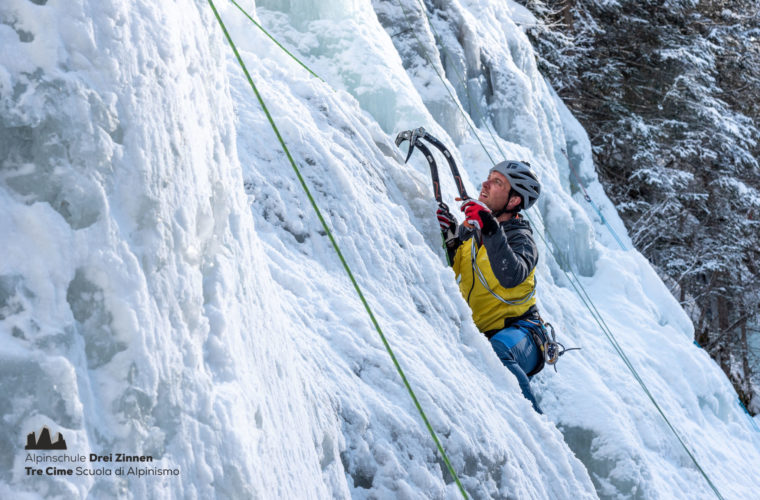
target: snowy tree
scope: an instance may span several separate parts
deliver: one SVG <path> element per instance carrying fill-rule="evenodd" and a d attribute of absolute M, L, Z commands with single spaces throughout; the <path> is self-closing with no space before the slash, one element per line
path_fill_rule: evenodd
<path fill-rule="evenodd" d="M 758 390 L 752 388 L 754 356 L 747 337 L 758 325 L 760 308 L 760 272 L 758 268 L 760 188 L 758 158 L 760 154 L 760 42 L 760 20 L 757 3 L 741 0 L 699 2 L 692 0 L 658 0 L 609 2 L 536 0 L 527 4 L 544 22 L 529 32 L 539 50 L 542 69 L 590 133 L 599 174 L 628 227 L 634 243 L 658 269 L 694 320 L 696 340 L 705 347 L 730 377 L 743 401 L 757 413 L 760 409 Z"/>

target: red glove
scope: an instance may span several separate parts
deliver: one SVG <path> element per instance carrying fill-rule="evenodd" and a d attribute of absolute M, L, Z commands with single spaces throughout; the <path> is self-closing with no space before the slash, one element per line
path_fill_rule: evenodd
<path fill-rule="evenodd" d="M 466 223 L 480 230 L 483 226 L 483 217 L 485 214 L 481 215 L 482 211 L 490 215 L 491 211 L 484 203 L 474 199 L 468 199 L 463 202 L 460 208 L 465 215 Z"/>
<path fill-rule="evenodd" d="M 450 230 L 455 232 L 457 224 L 456 220 L 449 210 L 448 206 L 444 203 L 440 203 L 436 213 L 441 231 L 445 233 Z"/>
<path fill-rule="evenodd" d="M 491 210 L 483 203 L 477 200 L 471 199 L 466 199 L 462 204 L 461 209 L 465 214 L 465 224 L 480 230 L 482 234 L 489 235 L 495 233 L 498 228 L 498 223 L 492 214 Z"/>

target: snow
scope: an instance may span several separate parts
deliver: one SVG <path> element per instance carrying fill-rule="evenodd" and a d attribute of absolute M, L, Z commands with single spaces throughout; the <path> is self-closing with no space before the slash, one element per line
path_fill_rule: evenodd
<path fill-rule="evenodd" d="M 205 1 L 181 8 L 167 2 L 34 2 L 7 0 L 0 9 L 0 204 L 2 208 L 0 278 L 0 408 L 0 498 L 249 498 L 456 498 L 460 496 L 395 368 Z M 404 1 L 404 8 L 425 32 L 395 36 L 407 22 L 396 1 L 270 1 L 241 4 L 326 81 L 312 77 L 255 28 L 231 3 L 217 4 L 253 78 L 343 254 L 468 494 L 476 498 L 713 498 L 714 494 L 583 304 L 583 288 L 665 414 L 724 498 L 751 498 L 760 481 L 752 472 L 760 463 L 760 438 L 738 404 L 730 383 L 708 356 L 693 344 L 691 322 L 639 253 L 621 250 L 572 184 L 564 149 L 605 218 L 631 249 L 630 240 L 594 173 L 588 137 L 536 70 L 531 47 L 518 25 L 530 19 L 516 4 L 488 0 L 435 3 L 431 29 L 418 1 Z M 491 158 L 529 159 L 543 181 L 544 194 L 529 215 L 539 237 L 538 305 L 565 345 L 583 347 L 562 358 L 557 372 L 548 368 L 532 380 L 546 416 L 535 414 L 474 324 L 441 252 L 426 162 L 416 153 L 407 165 L 392 141 L 398 131 L 422 125 L 452 148 L 470 193 L 487 174 Z M 153 455 L 155 466 L 180 470 L 179 476 L 28 476 L 25 434 L 45 427 L 64 434 L 71 453 Z M 472 116 L 489 153 L 485 153 L 423 54 L 429 54 Z M 471 92 L 442 61 L 441 44 L 457 56 L 474 87 Z M 443 192 L 453 208 L 454 184 L 442 171 Z M 494 65 L 489 90 L 479 57 Z M 488 125 L 478 104 L 486 104 L 495 124 Z"/>

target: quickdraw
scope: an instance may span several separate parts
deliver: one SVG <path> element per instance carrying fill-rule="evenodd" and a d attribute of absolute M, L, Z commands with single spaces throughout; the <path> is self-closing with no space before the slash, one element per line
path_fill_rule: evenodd
<path fill-rule="evenodd" d="M 556 334 L 554 328 L 551 323 L 545 322 L 539 315 L 538 322 L 527 319 L 524 320 L 539 327 L 543 333 L 543 339 L 535 339 L 537 344 L 542 350 L 545 363 L 554 367 L 555 373 L 557 370 L 556 363 L 562 355 L 569 351 L 582 349 L 579 347 L 565 348 L 564 345 L 556 341 Z"/>

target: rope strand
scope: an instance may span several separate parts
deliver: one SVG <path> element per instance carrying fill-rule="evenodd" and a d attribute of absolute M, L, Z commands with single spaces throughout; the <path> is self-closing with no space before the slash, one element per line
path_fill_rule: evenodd
<path fill-rule="evenodd" d="M 314 198 L 277 127 L 265 103 L 243 61 L 212 0 L 208 1 L 220 26 L 263 110 L 307 197 L 343 266 L 368 315 L 405 386 L 412 400 L 431 436 L 449 472 L 454 479 L 463 497 L 467 499 L 468 497 L 455 471 L 432 426 L 414 392 L 405 374 L 362 291 L 341 251 Z"/>
<path fill-rule="evenodd" d="M 567 271 L 563 271 L 578 295 L 597 323 L 602 331 L 642 389 L 686 452 L 717 497 L 722 500 L 722 496 L 715 485 L 707 475 L 654 398 L 646 385 L 622 349 L 578 278 L 570 265 L 567 266 L 576 281 L 574 283 Z M 448 89 L 443 78 L 432 63 L 425 47 L 417 37 L 421 50 L 425 53 L 425 57 L 444 85 Z M 494 137 L 488 124 L 488 120 L 484 118 L 483 122 L 506 162 L 506 158 L 503 151 Z M 419 0 L 423 11 L 433 32 L 437 34 L 424 5 Z M 470 127 L 491 161 L 495 164 L 479 137 L 476 130 L 470 125 Z M 449 92 L 457 107 L 464 116 L 469 126 L 470 122 L 463 109 Z M 555 249 L 559 247 L 554 240 L 549 230 L 543 225 L 544 231 L 552 241 Z M 466 90 L 468 87 L 467 82 L 462 78 L 458 71 L 456 72 L 461 84 Z M 399 0 L 397 0 L 403 11 L 408 23 L 409 21 L 406 12 Z M 550 248 L 543 235 L 539 233 L 547 249 Z M 526 213 L 526 218 L 535 225 L 530 215 Z M 556 253 L 552 252 L 559 263 L 560 259 Z M 446 50 L 444 44 L 440 43 L 444 51 Z M 471 100 L 467 90 L 468 100 Z M 618 243 L 622 245 L 618 238 Z"/>
<path fill-rule="evenodd" d="M 560 266 L 571 285 L 614 349 L 681 445 L 718 498 L 723 500 L 722 496 L 669 420 L 630 361 L 568 262 L 569 273 Z M 370 315 L 399 372 L 439 449 L 450 472 L 455 479 L 463 496 L 468 498 L 451 466 L 436 436 L 394 356 L 359 289 L 332 236 L 316 206 L 293 160 L 275 127 L 274 123 L 265 107 L 265 112 L 303 186 L 336 250 Z M 424 45 L 412 27 L 406 10 L 401 2 L 397 0 L 410 28 L 397 34 L 412 30 L 425 58 L 438 77 L 475 137 L 492 163 L 496 163 L 482 141 L 468 114 L 462 109 L 461 105 L 432 61 Z M 224 26 L 213 5 L 212 0 L 209 0 L 228 39 L 262 106 L 264 105 Z M 623 250 L 625 246 L 588 195 L 582 185 L 579 183 L 584 193 L 584 198 L 591 203 L 603 222 L 608 227 Z M 313 75 L 320 78 L 304 64 L 289 52 L 246 13 L 247 17 L 280 47 Z M 483 114 L 483 123 L 490 135 L 493 142 L 506 161 L 506 156 L 488 123 L 487 114 Z M 420 1 L 422 10 L 433 33 L 438 35 L 424 6 Z M 457 70 L 457 75 L 467 94 L 468 101 L 472 104 L 468 86 Z M 541 223 L 544 231 L 551 241 L 555 249 L 559 248 L 547 227 Z M 547 249 L 551 247 L 542 233 L 538 232 Z M 558 263 L 564 260 L 553 250 L 553 254 Z M 534 226 L 539 227 L 526 212 L 526 217 Z M 235 1 L 231 0 L 239 9 L 243 10 Z M 446 53 L 446 48 L 442 45 L 442 49 Z"/>

